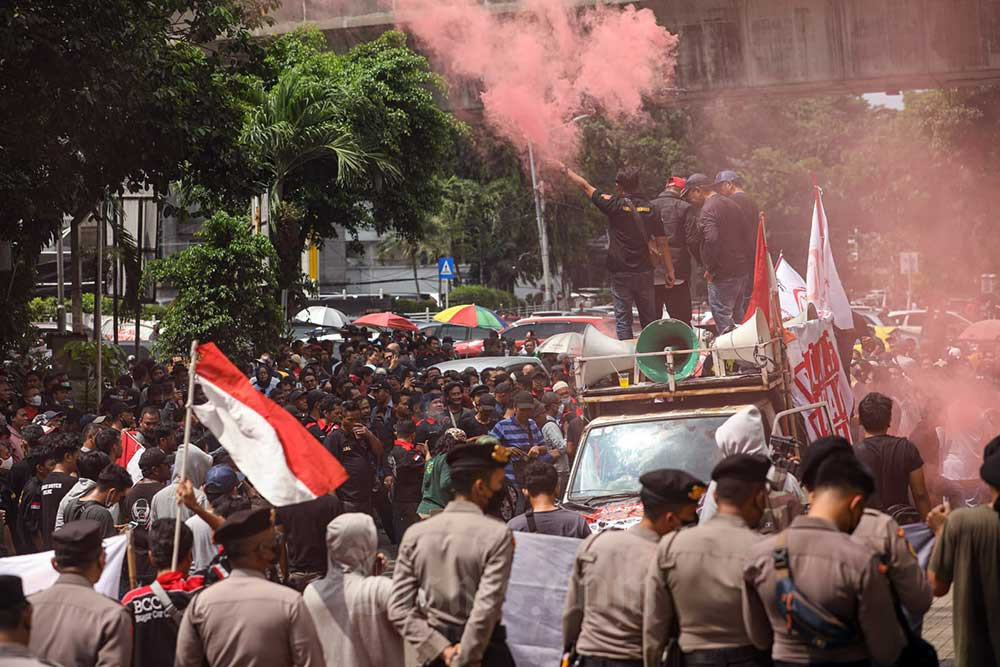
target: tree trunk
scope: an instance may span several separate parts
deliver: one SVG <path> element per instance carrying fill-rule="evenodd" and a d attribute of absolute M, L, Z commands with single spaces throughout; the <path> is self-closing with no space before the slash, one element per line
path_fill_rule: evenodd
<path fill-rule="evenodd" d="M 411 258 L 411 263 L 416 293 L 416 299 L 420 301 L 420 294 L 421 294 L 418 274 L 417 259 L 417 249 L 416 244 L 411 244 L 409 253 Z"/>
<path fill-rule="evenodd" d="M 73 334 L 83 334 L 82 291 L 82 262 L 80 241 L 79 226 L 85 214 L 75 214 L 70 223 L 71 267 L 70 273 L 71 283 L 71 296 L 72 330 Z"/>

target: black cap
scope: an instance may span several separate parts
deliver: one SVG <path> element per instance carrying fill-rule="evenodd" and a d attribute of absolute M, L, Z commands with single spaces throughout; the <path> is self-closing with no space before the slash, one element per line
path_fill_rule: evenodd
<path fill-rule="evenodd" d="M 226 520 L 214 533 L 214 542 L 223 545 L 252 537 L 269 529 L 271 525 L 270 509 L 266 508 L 242 510 L 233 513 Z"/>
<path fill-rule="evenodd" d="M 686 180 L 684 189 L 681 194 L 683 196 L 687 194 L 694 188 L 708 189 L 712 187 L 713 182 L 706 174 L 696 173 L 689 176 Z"/>
<path fill-rule="evenodd" d="M 98 558 L 102 548 L 103 529 L 100 523 L 91 519 L 82 519 L 66 523 L 51 534 L 56 560 L 77 563 L 87 562 Z"/>
<path fill-rule="evenodd" d="M 644 473 L 639 479 L 644 495 L 651 496 L 653 500 L 668 504 L 680 504 L 697 503 L 705 493 L 706 487 L 701 481 L 685 471 L 674 469 L 659 469 Z"/>
<path fill-rule="evenodd" d="M 995 454 L 985 459 L 980 469 L 980 475 L 982 480 L 991 486 L 996 488 L 1000 488 L 1000 454 Z"/>
<path fill-rule="evenodd" d="M 167 455 L 163 450 L 158 447 L 148 447 L 141 453 L 139 460 L 139 467 L 142 472 L 150 471 L 156 468 L 157 466 L 166 462 Z"/>
<path fill-rule="evenodd" d="M 546 406 L 553 405 L 561 403 L 561 399 L 556 393 L 549 391 L 542 393 L 541 399 L 541 403 Z"/>
<path fill-rule="evenodd" d="M 481 394 L 489 394 L 489 388 L 484 384 L 476 384 L 470 391 L 470 397 L 475 397 Z"/>
<path fill-rule="evenodd" d="M 307 394 L 307 400 L 308 410 L 311 412 L 317 402 L 327 395 L 323 390 L 319 389 L 310 390 Z"/>
<path fill-rule="evenodd" d="M 498 468 L 504 468 L 510 460 L 512 450 L 497 443 L 495 439 L 489 439 L 485 445 L 476 443 L 457 446 L 445 457 L 451 472 L 466 470 L 478 470 Z"/>
<path fill-rule="evenodd" d="M 854 455 L 853 447 L 845 439 L 838 437 L 823 437 L 813 442 L 802 455 L 800 463 L 798 476 L 801 482 L 810 489 L 814 485 L 816 474 L 821 464 L 832 454 L 839 453 Z"/>
<path fill-rule="evenodd" d="M 288 403 L 293 403 L 295 402 L 304 395 L 306 395 L 306 392 L 302 390 L 296 389 L 291 392 L 288 398 Z"/>
<path fill-rule="evenodd" d="M 505 381 L 497 384 L 495 388 L 494 393 L 509 393 L 512 391 L 512 387 L 510 383 Z"/>
<path fill-rule="evenodd" d="M 741 454 L 729 455 L 718 463 L 712 472 L 711 478 L 714 482 L 723 479 L 732 479 L 754 483 L 765 483 L 771 463 L 767 458 L 761 455 Z"/>
<path fill-rule="evenodd" d="M 529 392 L 521 391 L 514 395 L 514 404 L 516 408 L 534 408 L 534 398 Z"/>
<path fill-rule="evenodd" d="M 0 575 L 0 610 L 9 610 L 26 604 L 27 601 L 23 593 L 22 579 L 18 576 L 12 575 Z"/>
<path fill-rule="evenodd" d="M 480 405 L 494 407 L 496 406 L 496 399 L 492 394 L 486 393 L 480 399 Z"/>

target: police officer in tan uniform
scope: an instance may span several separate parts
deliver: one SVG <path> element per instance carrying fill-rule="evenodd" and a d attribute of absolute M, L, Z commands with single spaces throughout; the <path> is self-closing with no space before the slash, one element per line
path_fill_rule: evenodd
<path fill-rule="evenodd" d="M 668 640 L 677 639 L 687 666 L 755 667 L 769 663 L 769 657 L 754 647 L 745 630 L 740 610 L 743 572 L 751 547 L 763 538 L 753 530 L 760 522 L 767 507 L 767 474 L 772 462 L 760 455 L 736 454 L 724 458 L 712 471 L 718 512 L 706 522 L 688 530 L 677 532 L 661 540 L 648 569 L 643 610 L 643 654 L 645 667 L 660 667 Z"/>
<path fill-rule="evenodd" d="M 873 549 L 878 555 L 887 572 L 889 579 L 910 619 L 917 625 L 932 604 L 933 598 L 931 588 L 924 569 L 920 566 L 915 552 L 898 523 L 888 515 L 875 509 L 866 508 L 860 522 L 852 534 L 852 539 Z M 803 487 L 812 490 L 819 465 L 831 455 L 854 455 L 854 449 L 846 439 L 838 436 L 828 436 L 816 440 L 803 455 L 799 471 Z"/>
<path fill-rule="evenodd" d="M 106 560 L 102 542 L 103 528 L 97 521 L 86 519 L 66 523 L 52 534 L 54 550 L 53 566 L 60 574 L 54 585 L 29 597 L 34 619 L 29 646 L 31 652 L 38 658 L 58 664 L 79 667 L 102 665 L 129 666 L 132 661 L 132 623 L 125 608 L 115 601 L 95 591 L 92 586 L 100 579 Z"/>
<path fill-rule="evenodd" d="M 697 505 L 706 488 L 705 484 L 683 470 L 661 469 L 648 472 L 640 477 L 641 488 L 640 495 L 645 515 L 640 523 L 624 531 L 608 530 L 585 539 L 577 551 L 567 595 L 563 617 L 564 644 L 568 652 L 574 651 L 580 656 L 579 667 L 641 667 L 643 663 L 643 590 L 648 564 L 655 554 L 660 537 L 697 522 Z"/>
<path fill-rule="evenodd" d="M 760 650 L 771 650 L 775 666 L 816 665 L 869 666 L 872 661 L 891 665 L 906 643 L 896 616 L 886 576 L 880 572 L 879 559 L 870 548 L 851 539 L 850 534 L 862 519 L 865 502 L 875 489 L 874 478 L 854 456 L 829 456 L 817 469 L 809 514 L 795 519 L 787 530 L 754 545 L 744 573 L 743 614 L 748 636 Z"/>
<path fill-rule="evenodd" d="M 206 664 L 218 667 L 325 667 L 321 645 L 310 615 L 299 592 L 266 580 L 264 573 L 277 559 L 276 535 L 271 520 L 271 509 L 262 508 L 236 511 L 215 531 L 214 542 L 222 545 L 233 567 L 229 577 L 209 587 L 195 597 L 186 609 L 180 626 L 174 667 L 201 667 Z"/>
<path fill-rule="evenodd" d="M 504 470 L 511 452 L 491 437 L 477 443 L 457 447 L 446 456 L 455 497 L 442 512 L 411 526 L 406 532 L 400 545 L 393 576 L 393 589 L 388 608 L 389 617 L 405 640 L 406 667 L 427 665 L 457 667 L 472 665 L 487 667 L 513 667 L 514 662 L 505 640 L 505 632 L 500 620 L 514 553 L 514 539 L 507 525 L 483 513 L 492 498 L 504 489 Z"/>

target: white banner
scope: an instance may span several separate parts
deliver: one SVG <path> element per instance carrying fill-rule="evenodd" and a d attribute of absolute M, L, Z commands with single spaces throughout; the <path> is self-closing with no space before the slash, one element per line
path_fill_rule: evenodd
<path fill-rule="evenodd" d="M 40 553 L 9 557 L 0 559 L 0 574 L 20 576 L 21 580 L 25 596 L 51 587 L 60 574 L 52 567 L 51 562 L 54 556 L 54 550 Z M 94 587 L 96 591 L 116 600 L 119 599 L 120 578 L 127 548 L 125 534 L 103 540 L 103 545 L 108 560 L 99 580 Z"/>
<path fill-rule="evenodd" d="M 848 298 L 841 282 L 834 260 L 829 234 L 828 222 L 823 205 L 821 189 L 815 187 L 816 197 L 812 221 L 806 280 L 808 301 L 814 304 L 820 317 L 832 316 L 834 324 L 841 330 L 853 329 L 853 317 Z"/>
<path fill-rule="evenodd" d="M 838 352 L 831 318 L 811 320 L 802 325 L 790 327 L 786 330 L 796 338 L 787 345 L 788 360 L 792 378 L 791 390 L 794 404 L 798 406 L 825 401 L 828 405 L 833 426 L 833 434 L 840 435 L 851 441 L 850 418 L 853 407 L 853 396 L 847 375 L 842 366 Z M 821 410 L 814 410 L 804 415 L 810 441 L 825 435 L 831 435 L 827 421 Z"/>
<path fill-rule="evenodd" d="M 779 257 L 774 272 L 778 288 L 783 320 L 795 317 L 805 310 L 808 304 L 806 282 L 783 257 Z"/>

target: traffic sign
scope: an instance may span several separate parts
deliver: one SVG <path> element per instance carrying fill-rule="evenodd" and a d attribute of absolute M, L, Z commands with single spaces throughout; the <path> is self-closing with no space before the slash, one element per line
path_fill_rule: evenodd
<path fill-rule="evenodd" d="M 900 252 L 900 273 L 903 275 L 915 275 L 919 273 L 919 253 L 910 251 L 912 252 Z"/>
<path fill-rule="evenodd" d="M 453 280 L 455 276 L 455 265 L 453 257 L 444 257 L 438 259 L 438 275 L 439 279 Z"/>

